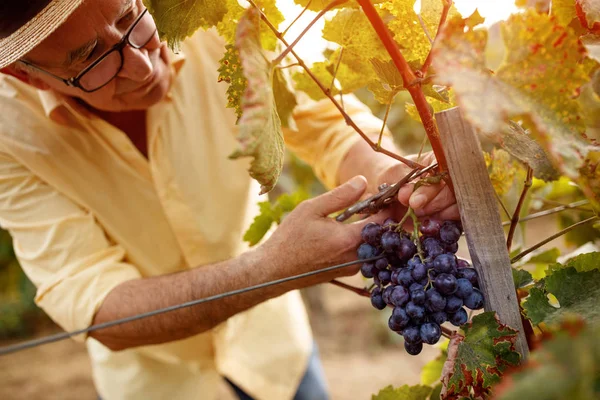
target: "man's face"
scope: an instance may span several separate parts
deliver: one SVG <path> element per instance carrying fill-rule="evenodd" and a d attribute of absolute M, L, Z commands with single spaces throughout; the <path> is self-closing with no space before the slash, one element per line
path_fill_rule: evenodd
<path fill-rule="evenodd" d="M 128 29 L 144 10 L 142 0 L 88 0 L 56 31 L 32 51 L 26 55 L 25 60 L 60 77 L 67 79 L 75 76 L 121 39 Z M 37 86 L 47 86 L 56 91 L 69 96 L 78 97 L 96 109 L 116 112 L 146 109 L 163 99 L 169 89 L 171 76 L 168 64 L 168 55 L 165 43 L 160 43 L 156 33 L 146 46 L 138 50 L 128 45 L 123 49 L 123 67 L 116 77 L 106 86 L 94 93 L 87 93 L 77 88 L 68 87 L 60 81 L 35 70 L 26 70 L 33 83 L 38 82 Z"/>

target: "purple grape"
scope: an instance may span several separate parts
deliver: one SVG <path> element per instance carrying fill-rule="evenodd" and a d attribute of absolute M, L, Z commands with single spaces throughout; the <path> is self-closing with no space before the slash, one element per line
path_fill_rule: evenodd
<path fill-rule="evenodd" d="M 388 325 L 389 329 L 393 331 L 398 333 L 402 332 L 403 327 L 399 324 L 396 321 L 393 317 L 394 316 L 390 316 L 388 320 Z"/>
<path fill-rule="evenodd" d="M 410 295 L 406 288 L 402 287 L 404 286 L 397 286 L 396 285 L 390 295 L 390 300 L 392 304 L 398 307 L 404 306 L 410 299 Z"/>
<path fill-rule="evenodd" d="M 408 289 L 409 289 L 409 292 L 412 292 L 414 290 L 420 290 L 418 289 L 424 290 L 425 286 L 416 282 L 410 285 Z"/>
<path fill-rule="evenodd" d="M 457 288 L 457 280 L 452 274 L 443 273 L 436 277 L 434 283 L 434 287 L 443 295 L 450 295 L 456 292 Z"/>
<path fill-rule="evenodd" d="M 423 344 L 421 343 L 410 343 L 407 341 L 405 341 L 404 346 L 407 353 L 414 356 L 420 354 L 423 348 Z"/>
<path fill-rule="evenodd" d="M 400 249 L 401 243 L 401 237 L 399 233 L 392 231 L 387 231 L 382 234 L 380 242 L 382 247 L 385 252 L 390 253 L 394 253 Z"/>
<path fill-rule="evenodd" d="M 458 226 L 454 223 L 449 221 L 445 221 L 442 225 L 439 232 L 440 240 L 445 243 L 449 244 L 458 242 L 462 233 Z"/>
<path fill-rule="evenodd" d="M 421 263 L 417 263 L 414 267 L 411 272 L 412 278 L 416 281 L 420 281 L 427 277 L 427 269 L 425 265 Z"/>
<path fill-rule="evenodd" d="M 460 278 L 467 279 L 474 287 L 478 287 L 478 275 L 476 270 L 472 268 L 460 268 L 462 269 L 458 269 L 456 276 L 457 278 L 462 279 Z"/>
<path fill-rule="evenodd" d="M 458 252 L 459 247 L 458 243 L 453 243 L 451 244 L 444 244 L 443 248 L 446 253 L 450 253 L 454 254 Z"/>
<path fill-rule="evenodd" d="M 421 224 L 419 229 L 424 236 L 429 237 L 434 237 L 438 236 L 441 226 L 441 225 L 440 221 L 433 219 L 425 219 Z"/>
<path fill-rule="evenodd" d="M 387 269 L 389 263 L 386 257 L 379 259 L 375 262 L 375 266 L 377 269 L 382 271 Z"/>
<path fill-rule="evenodd" d="M 425 316 L 425 308 L 421 306 L 417 305 L 414 302 L 410 301 L 406 304 L 405 310 L 409 317 L 414 320 L 423 320 Z"/>
<path fill-rule="evenodd" d="M 362 267 L 361 268 L 361 274 L 366 278 L 373 278 L 377 272 L 377 270 L 374 265 L 373 263 L 363 263 Z"/>
<path fill-rule="evenodd" d="M 426 291 L 426 303 L 433 312 L 438 311 L 444 311 L 446 304 L 446 298 L 435 289 L 432 288 Z"/>
<path fill-rule="evenodd" d="M 480 309 L 484 307 L 484 298 L 482 293 L 477 289 L 473 289 L 473 291 L 469 296 L 464 299 L 464 305 L 468 308 L 472 310 L 476 310 Z"/>
<path fill-rule="evenodd" d="M 379 271 L 377 276 L 380 283 L 380 285 L 386 286 L 387 285 L 391 282 L 391 272 L 387 270 L 382 270 L 384 271 Z"/>
<path fill-rule="evenodd" d="M 447 303 L 445 309 L 446 312 L 450 314 L 456 313 L 458 310 L 462 308 L 463 304 L 463 300 L 456 296 L 452 295 L 447 297 Z"/>
<path fill-rule="evenodd" d="M 404 269 L 401 269 L 398 275 L 398 283 L 407 288 L 414 282 L 411 271 L 407 268 L 402 268 Z"/>
<path fill-rule="evenodd" d="M 467 260 L 462 259 L 458 259 L 457 262 L 457 268 L 459 269 L 466 268 L 470 268 L 471 266 Z"/>
<path fill-rule="evenodd" d="M 443 323 L 447 321 L 448 318 L 446 312 L 442 311 L 439 311 L 429 314 L 429 317 L 431 321 L 437 323 L 438 325 L 442 325 Z"/>
<path fill-rule="evenodd" d="M 420 335 L 420 328 L 416 326 L 407 326 L 403 331 L 403 336 L 405 341 L 412 344 L 421 343 L 422 343 L 422 341 Z"/>
<path fill-rule="evenodd" d="M 441 254 L 434 259 L 434 268 L 437 272 L 444 273 L 449 273 L 456 269 L 456 257 L 452 254 Z"/>
<path fill-rule="evenodd" d="M 414 256 L 414 257 L 410 259 L 407 263 L 407 267 L 412 269 L 413 268 L 417 265 L 420 264 L 422 264 L 420 257 L 417 255 Z"/>
<path fill-rule="evenodd" d="M 395 285 L 398 285 L 399 283 L 398 279 L 399 277 L 400 271 L 402 271 L 402 269 L 397 269 L 391 272 L 391 283 Z"/>
<path fill-rule="evenodd" d="M 398 257 L 402 260 L 408 260 L 413 257 L 416 253 L 417 252 L 417 248 L 416 246 L 410 239 L 406 238 L 402 238 L 400 242 L 400 246 L 397 251 L 396 253 Z"/>
<path fill-rule="evenodd" d="M 463 309 L 465 308 L 461 308 L 456 313 L 448 315 L 448 321 L 454 325 L 458 327 L 463 325 L 468 321 L 468 317 L 467 312 Z"/>
<path fill-rule="evenodd" d="M 444 252 L 443 248 L 438 240 L 434 238 L 427 238 L 423 241 L 422 245 L 423 248 L 427 254 L 428 257 L 432 259 L 440 255 Z"/>
<path fill-rule="evenodd" d="M 470 295 L 473 291 L 473 287 L 472 283 L 468 280 L 464 278 L 460 278 L 458 279 L 457 280 L 457 289 L 455 293 L 456 296 L 462 299 L 464 299 Z"/>
<path fill-rule="evenodd" d="M 397 225 L 397 223 L 394 219 L 390 218 L 388 218 L 383 222 L 382 227 L 385 230 L 383 231 L 388 231 L 396 225 Z"/>
<path fill-rule="evenodd" d="M 410 322 L 410 318 L 402 307 L 395 307 L 390 317 L 394 322 L 394 324 L 398 326 L 402 329 L 403 329 L 408 326 Z"/>
<path fill-rule="evenodd" d="M 410 292 L 411 300 L 414 304 L 419 305 L 424 305 L 426 300 L 426 294 L 423 288 L 419 285 L 419 289 L 411 290 Z M 461 304 L 462 306 L 462 301 Z"/>
<path fill-rule="evenodd" d="M 363 241 L 374 246 L 378 246 L 382 233 L 382 228 L 378 223 L 370 222 L 364 226 L 361 232 L 361 236 Z"/>
<path fill-rule="evenodd" d="M 381 292 L 382 291 L 378 288 L 374 288 L 372 292 L 371 293 L 371 303 L 373 307 L 379 310 L 384 310 L 382 309 L 386 308 L 386 304 L 383 300 Z"/>
<path fill-rule="evenodd" d="M 394 287 L 392 286 L 387 286 L 382 292 L 382 298 L 386 304 L 391 305 L 391 292 L 392 292 Z"/>
<path fill-rule="evenodd" d="M 434 322 L 430 322 L 423 324 L 420 328 L 420 335 L 423 342 L 432 345 L 438 342 L 441 336 L 442 331 L 440 325 Z"/>
<path fill-rule="evenodd" d="M 359 260 L 363 260 L 375 257 L 379 254 L 378 250 L 373 246 L 367 243 L 362 243 L 359 247 L 357 251 L 358 258 Z"/>

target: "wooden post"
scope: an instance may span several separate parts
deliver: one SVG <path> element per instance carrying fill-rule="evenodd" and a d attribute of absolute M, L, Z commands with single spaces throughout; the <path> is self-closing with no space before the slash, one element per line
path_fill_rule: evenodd
<path fill-rule="evenodd" d="M 440 112 L 435 115 L 455 192 L 472 262 L 479 275 L 480 285 L 485 297 L 485 311 L 496 311 L 501 322 L 519 331 L 516 343 L 516 350 L 526 359 L 529 352 L 522 322 L 512 275 L 511 265 L 496 198 L 488 174 L 479 140 L 473 128 L 463 118 L 458 107 Z"/>

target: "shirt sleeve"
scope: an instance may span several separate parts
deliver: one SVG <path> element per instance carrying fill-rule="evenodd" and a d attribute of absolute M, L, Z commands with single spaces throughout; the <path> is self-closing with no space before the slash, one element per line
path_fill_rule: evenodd
<path fill-rule="evenodd" d="M 298 96 L 299 103 L 293 114 L 298 130 L 284 129 L 284 136 L 287 146 L 300 158 L 312 167 L 316 175 L 327 188 L 331 189 L 339 185 L 338 173 L 343 160 L 350 149 L 358 140 L 363 140 L 357 132 L 347 124 L 343 116 L 329 99 L 324 99 L 320 101 L 311 101 L 302 92 Z M 379 134 L 383 122 L 372 114 L 369 108 L 352 95 L 346 95 L 344 99 L 344 108 L 346 112 L 362 131 L 370 135 Z"/>
<path fill-rule="evenodd" d="M 125 252 L 122 247 L 111 244 L 92 213 L 82 208 L 41 180 L 10 156 L 0 153 L 0 226 L 9 231 L 13 239 L 14 250 L 21 267 L 37 288 L 35 303 L 65 330 L 70 331 L 87 327 L 92 323 L 95 314 L 110 291 L 123 282 L 141 277 L 139 270 L 124 261 Z"/>

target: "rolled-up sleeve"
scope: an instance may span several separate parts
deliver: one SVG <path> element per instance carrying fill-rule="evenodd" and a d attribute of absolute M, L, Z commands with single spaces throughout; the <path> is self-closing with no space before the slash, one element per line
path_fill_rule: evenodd
<path fill-rule="evenodd" d="M 140 273 L 136 267 L 124 261 L 125 251 L 119 246 L 110 243 L 93 214 L 85 210 L 41 180 L 10 156 L 0 153 L 0 225 L 12 235 L 15 253 L 25 273 L 37 287 L 36 302 L 51 318 L 65 330 L 83 329 L 91 324 L 95 314 L 110 291 L 123 282 L 141 277 Z"/>
<path fill-rule="evenodd" d="M 298 130 L 284 129 L 284 135 L 287 146 L 300 158 L 311 165 L 316 175 L 326 187 L 330 189 L 339 185 L 338 175 L 341 164 L 351 147 L 359 140 L 363 140 L 357 132 L 347 124 L 345 118 L 328 98 L 317 102 L 309 100 L 301 94 L 299 98 L 299 103 L 293 114 Z M 374 116 L 368 107 L 362 103 L 353 95 L 344 96 L 344 108 L 346 112 L 361 130 L 371 136 L 380 132 L 383 122 Z"/>

